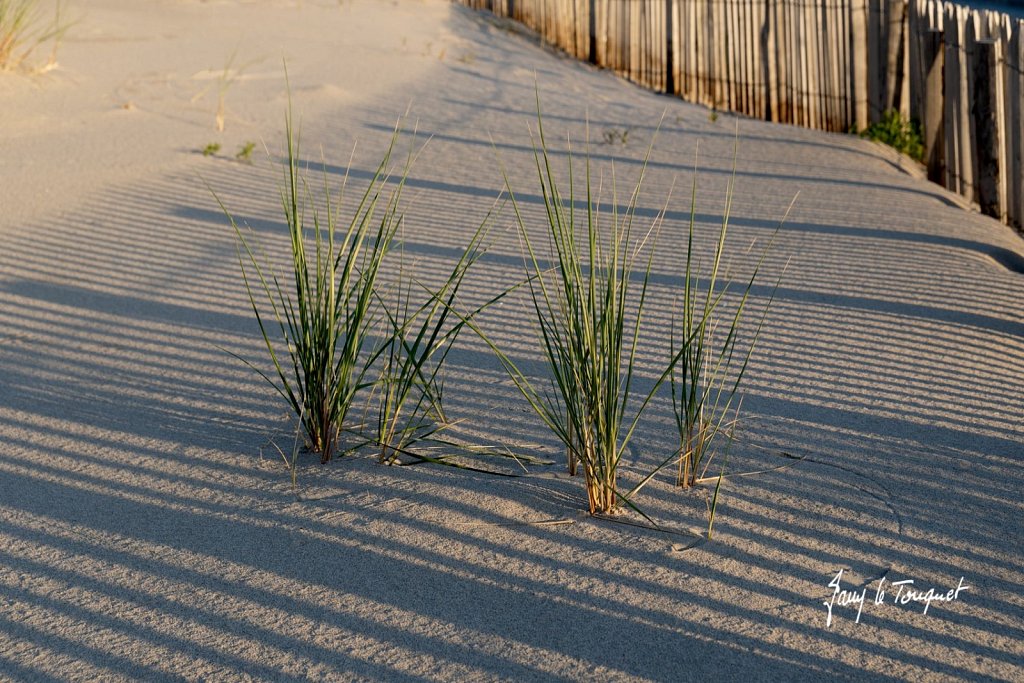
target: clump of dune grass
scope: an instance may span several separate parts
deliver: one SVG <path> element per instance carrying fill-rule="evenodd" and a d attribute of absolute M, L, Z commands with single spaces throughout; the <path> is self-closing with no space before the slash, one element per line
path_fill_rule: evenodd
<path fill-rule="evenodd" d="M 569 196 L 564 196 L 555 175 L 545 137 L 538 96 L 538 128 L 534 148 L 538 180 L 545 209 L 547 245 L 554 265 L 543 266 L 529 233 L 528 225 L 506 174 L 505 182 L 523 246 L 527 273 L 526 281 L 548 377 L 545 385 L 538 386 L 484 332 L 473 326 L 494 352 L 529 405 L 565 447 L 570 473 L 582 466 L 589 510 L 592 514 L 613 513 L 623 504 L 635 508 L 630 499 L 646 481 L 624 494 L 617 485 L 617 469 L 646 406 L 668 375 L 668 367 L 646 395 L 635 395 L 633 383 L 657 231 L 663 213 L 645 230 L 634 230 L 636 207 L 650 153 L 650 147 L 625 210 L 620 213 L 613 174 L 610 220 L 601 214 L 588 155 L 582 197 L 578 197 L 571 150 L 569 156 Z M 580 198 L 586 209 L 576 208 Z"/>
<path fill-rule="evenodd" d="M 253 237 L 244 233 L 221 203 L 238 237 L 238 258 L 246 290 L 273 367 L 269 374 L 242 358 L 285 398 L 295 415 L 307 444 L 325 463 L 333 457 L 343 431 L 353 437 L 352 451 L 367 445 L 377 449 L 380 462 L 393 465 L 403 454 L 413 460 L 462 467 L 456 458 L 410 450 L 417 443 L 432 439 L 450 424 L 443 408 L 445 362 L 466 320 L 452 320 L 457 294 L 469 269 L 484 252 L 482 242 L 489 221 L 483 222 L 441 286 L 431 289 L 406 273 L 403 258 L 391 259 L 403 219 L 399 209 L 403 189 L 415 155 L 411 153 L 398 174 L 392 172 L 392 157 L 400 134 L 397 126 L 384 156 L 347 224 L 340 223 L 341 199 L 348 177 L 337 196 L 329 190 L 325 171 L 322 193 L 315 197 L 299 162 L 299 141 L 289 112 L 286 119 L 287 163 L 281 199 L 288 228 L 292 269 L 290 280 L 279 277 Z M 290 455 L 280 452 L 296 486 L 298 449 L 293 447 Z M 358 404 L 374 415 L 358 420 L 347 419 Z M 384 267 L 392 269 L 389 286 L 380 283 Z M 469 315 L 470 319 L 501 296 L 503 292 Z"/>
<path fill-rule="evenodd" d="M 724 280 L 722 271 L 735 183 L 735 170 L 728 182 L 724 212 L 707 271 L 703 271 L 695 255 L 696 168 L 693 183 L 681 306 L 681 322 L 674 316 L 671 331 L 669 383 L 678 437 L 676 485 L 690 487 L 706 479 L 707 471 L 716 453 L 727 453 L 732 443 L 739 414 L 738 392 L 774 296 L 774 292 L 763 308 L 748 342 L 742 342 L 741 327 L 755 282 L 774 239 L 773 235 L 741 292 L 733 311 L 725 311 L 723 304 L 732 283 Z M 717 478 L 715 494 L 716 501 L 721 482 L 721 472 Z"/>
<path fill-rule="evenodd" d="M 681 329 L 673 322 L 669 356 L 655 367 L 655 378 L 644 393 L 634 387 L 638 345 L 644 333 L 644 311 L 664 208 L 645 229 L 635 229 L 636 208 L 654 141 L 645 154 L 638 178 L 624 210 L 620 210 L 613 169 L 610 217 L 602 214 L 588 154 L 582 188 L 578 197 L 571 148 L 568 154 L 568 196 L 564 195 L 556 178 L 546 141 L 538 96 L 538 120 L 534 154 L 546 221 L 545 234 L 551 265 L 543 265 L 508 177 L 502 172 L 523 245 L 527 286 L 547 376 L 543 384 L 529 378 L 501 348 L 473 322 L 469 323 L 494 352 L 529 405 L 565 447 L 570 474 L 582 467 L 590 514 L 615 513 L 623 504 L 644 515 L 631 499 L 672 461 L 679 461 L 681 486 L 695 483 L 707 470 L 711 445 L 723 434 L 731 441 L 738 409 L 733 403 L 771 301 L 765 307 L 750 345 L 740 349 L 740 322 L 767 251 L 763 253 L 731 316 L 721 314 L 727 288 L 719 288 L 735 175 L 729 181 L 726 206 L 706 286 L 701 291 L 694 247 L 696 192 L 696 172 L 692 192 Z M 628 490 L 618 489 L 618 467 L 647 407 L 668 383 L 682 445 Z M 724 471 L 719 474 L 709 509 L 708 538 L 712 532 Z"/>
<path fill-rule="evenodd" d="M 24 65 L 34 52 L 47 43 L 51 43 L 51 50 L 47 64 L 40 69 L 46 71 L 53 68 L 57 65 L 57 53 L 60 43 L 70 25 L 62 20 L 61 2 L 57 3 L 53 20 L 47 23 L 38 7 L 38 0 L 0 0 L 0 71 L 14 70 Z"/>
<path fill-rule="evenodd" d="M 459 290 L 469 269 L 483 255 L 482 240 L 488 224 L 485 220 L 454 265 L 447 278 L 439 288 L 431 289 L 411 278 L 399 280 L 395 288 L 393 302 L 381 299 L 383 314 L 387 319 L 389 331 L 378 351 L 380 372 L 375 388 L 377 417 L 373 439 L 381 463 L 394 464 L 403 453 L 419 459 L 423 456 L 409 452 L 410 445 L 432 437 L 449 424 L 443 405 L 444 387 L 442 370 L 449 353 L 466 322 L 452 315 Z M 419 291 L 418 304 L 413 303 L 413 291 Z"/>
<path fill-rule="evenodd" d="M 392 178 L 391 160 L 399 134 L 397 126 L 387 150 L 346 226 L 341 224 L 341 190 L 336 197 L 329 188 L 325 169 L 322 196 L 315 199 L 299 162 L 299 139 L 294 129 L 290 108 L 286 120 L 287 164 L 281 198 L 290 240 L 293 292 L 289 290 L 251 236 L 247 236 L 221 203 L 238 237 L 238 257 L 245 286 L 274 371 L 268 375 L 244 358 L 287 402 L 304 428 L 309 448 L 327 462 L 335 452 L 341 432 L 358 393 L 374 384 L 368 375 L 373 360 L 372 339 L 381 314 L 376 309 L 379 276 L 401 222 L 399 204 L 412 156 L 396 179 Z"/>
<path fill-rule="evenodd" d="M 402 193 L 416 154 L 412 150 L 398 173 L 391 166 L 401 127 L 399 120 L 386 152 L 346 225 L 340 219 L 348 172 L 337 195 L 330 190 L 325 168 L 322 193 L 314 193 L 300 164 L 299 142 L 289 105 L 286 121 L 286 166 L 281 198 L 289 235 L 292 277 L 280 277 L 252 234 L 243 231 L 214 192 L 237 235 L 238 257 L 244 285 L 274 371 L 268 373 L 230 351 L 263 377 L 290 405 L 308 447 L 326 462 L 335 454 L 343 431 L 352 437 L 348 453 L 367 446 L 376 448 L 380 462 L 394 465 L 401 456 L 410 456 L 404 464 L 427 462 L 471 469 L 459 456 L 493 456 L 535 462 L 489 449 L 460 446 L 437 439 L 437 433 L 451 425 L 445 413 L 443 371 L 446 360 L 461 330 L 475 315 L 508 293 L 503 291 L 464 318 L 455 313 L 458 293 L 469 270 L 485 252 L 483 241 L 491 218 L 489 213 L 442 283 L 432 288 L 416 280 L 404 268 L 404 249 L 392 259 L 404 219 L 399 209 Z M 298 449 L 293 447 L 290 456 L 278 449 L 296 485 Z M 426 441 L 457 452 L 432 453 L 411 447 Z M 358 405 L 366 408 L 361 419 L 348 419 Z M 386 267 L 390 272 L 386 281 L 381 276 Z"/>

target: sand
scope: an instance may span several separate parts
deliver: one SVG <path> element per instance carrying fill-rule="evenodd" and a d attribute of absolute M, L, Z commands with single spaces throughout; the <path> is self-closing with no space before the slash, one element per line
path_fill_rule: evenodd
<path fill-rule="evenodd" d="M 548 50 L 514 27 L 437 0 L 387 2 L 97 0 L 69 5 L 77 19 L 48 74 L 0 76 L 0 680 L 548 680 L 1021 679 L 1024 675 L 1024 570 L 1021 529 L 1024 441 L 1024 243 L 1011 230 L 975 212 L 875 143 L 732 117 L 647 92 Z M 352 156 L 351 184 L 363 184 L 406 111 L 402 151 L 425 141 L 406 190 L 406 255 L 422 278 L 437 277 L 467 241 L 499 193 L 503 163 L 532 223 L 541 229 L 530 134 L 539 89 L 549 141 L 563 164 L 566 135 L 581 152 L 588 130 L 595 173 L 628 189 L 660 119 L 637 220 L 647 227 L 674 186 L 659 240 L 640 374 L 648 382 L 661 355 L 678 293 L 695 153 L 698 167 L 698 248 L 708 253 L 736 158 L 728 272 L 739 279 L 749 272 L 795 194 L 798 200 L 770 252 L 751 305 L 762 307 L 785 268 L 745 383 L 741 433 L 728 467 L 734 472 L 792 466 L 724 482 L 712 541 L 694 544 L 689 531 L 707 527 L 706 489 L 682 493 L 660 476 L 636 501 L 673 534 L 587 517 L 582 482 L 564 478 L 556 445 L 478 338 L 463 337 L 446 380 L 455 437 L 556 461 L 521 478 L 502 478 L 438 467 L 383 467 L 366 454 L 321 466 L 311 454 L 300 460 L 297 493 L 272 443 L 289 447 L 292 427 L 282 400 L 224 348 L 262 363 L 261 341 L 238 272 L 233 233 L 205 184 L 282 259 L 278 193 L 286 95 L 284 59 L 306 160 L 325 163 L 335 184 Z M 523 275 L 519 244 L 506 209 L 492 227 L 491 249 L 467 284 L 467 306 Z M 516 358 L 535 370 L 537 346 L 522 299 L 511 299 L 482 320 Z M 633 479 L 672 449 L 671 409 L 659 402 L 633 441 L 623 477 Z M 940 595 L 961 586 L 955 601 L 893 603 L 902 580 Z M 842 569 L 841 589 L 866 593 L 863 609 L 835 602 L 831 583 Z M 223 133 L 216 126 L 218 85 L 230 62 Z M 258 143 L 250 164 L 233 157 L 249 141 Z"/>

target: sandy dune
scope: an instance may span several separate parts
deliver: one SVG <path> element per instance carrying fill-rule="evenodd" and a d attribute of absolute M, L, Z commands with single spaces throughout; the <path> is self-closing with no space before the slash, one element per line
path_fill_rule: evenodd
<path fill-rule="evenodd" d="M 80 19 L 59 52 L 60 69 L 38 76 L 0 76 L 0 680 L 582 679 L 586 680 L 1021 679 L 1024 675 L 1024 565 L 1021 533 L 1024 437 L 1024 242 L 1010 230 L 961 206 L 955 196 L 909 173 L 889 151 L 866 141 L 735 118 L 648 93 L 543 48 L 510 26 L 438 1 L 93 0 L 72 5 Z M 260 361 L 260 342 L 238 274 L 234 237 L 204 182 L 273 250 L 283 247 L 277 189 L 286 95 L 285 58 L 306 157 L 338 182 L 352 154 L 351 183 L 365 183 L 400 114 L 427 144 L 412 172 L 407 193 L 406 254 L 427 279 L 459 253 L 501 189 L 499 156 L 531 217 L 540 218 L 530 139 L 537 82 L 549 137 L 563 162 L 566 135 L 582 150 L 588 117 L 594 171 L 628 188 L 662 114 L 639 214 L 649 223 L 674 185 L 654 269 L 651 322 L 661 333 L 643 345 L 648 376 L 661 354 L 679 280 L 695 152 L 699 149 L 699 249 L 711 248 L 738 139 L 730 271 L 747 273 L 797 191 L 797 204 L 777 238 L 754 302 L 761 306 L 788 262 L 746 385 L 742 438 L 730 464 L 736 471 L 775 468 L 783 451 L 805 459 L 788 469 L 726 481 L 712 541 L 691 548 L 685 530 L 706 526 L 704 492 L 681 493 L 665 477 L 637 501 L 679 535 L 586 518 L 581 482 L 558 477 L 558 464 L 512 479 L 426 467 L 387 468 L 364 456 L 320 466 L 312 455 L 300 466 L 298 500 L 271 441 L 288 446 L 290 424 L 283 404 L 222 346 Z M 466 336 L 449 372 L 448 391 L 459 437 L 560 461 L 556 447 L 481 342 Z M 467 304 L 522 276 L 519 246 L 507 211 L 493 228 L 491 250 L 469 282 Z M 634 477 L 672 448 L 669 407 L 657 407 L 634 443 L 626 477 Z M 537 349 L 521 300 L 491 310 L 484 322 L 525 363 Z M 966 584 L 955 602 L 893 604 L 898 580 L 943 592 Z M 858 624 L 856 606 L 835 606 L 828 626 L 829 583 L 841 568 L 843 589 L 869 589 Z M 235 70 L 225 95 L 225 131 L 216 130 L 218 83 L 233 53 Z M 266 142 L 251 164 L 233 158 L 248 141 Z M 222 145 L 214 157 L 199 153 L 211 141 Z M 873 604 L 881 576 L 888 595 Z"/>

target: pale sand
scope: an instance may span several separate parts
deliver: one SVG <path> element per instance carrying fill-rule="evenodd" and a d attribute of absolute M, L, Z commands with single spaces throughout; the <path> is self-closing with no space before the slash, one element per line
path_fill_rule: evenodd
<path fill-rule="evenodd" d="M 582 139 L 588 113 L 596 167 L 615 159 L 620 188 L 632 183 L 653 127 L 666 112 L 640 208 L 646 226 L 677 177 L 656 265 L 650 322 L 665 329 L 678 283 L 694 151 L 700 144 L 700 249 L 711 243 L 732 161 L 735 119 L 641 90 L 542 48 L 529 38 L 443 2 L 199 2 L 97 0 L 72 4 L 81 17 L 60 51 L 60 68 L 40 77 L 0 77 L 0 680 L 621 679 L 1024 678 L 1024 571 L 1021 528 L 1024 442 L 1024 282 L 1021 239 L 936 186 L 901 172 L 891 152 L 858 139 L 740 120 L 732 272 L 746 273 L 795 192 L 801 193 L 754 293 L 762 304 L 783 263 L 789 261 L 745 388 L 743 435 L 730 467 L 758 470 L 777 465 L 779 450 L 807 458 L 793 468 L 726 482 L 712 542 L 680 551 L 690 538 L 585 518 L 581 482 L 555 478 L 502 479 L 438 468 L 386 468 L 367 458 L 301 466 L 299 502 L 268 439 L 289 443 L 285 407 L 258 378 L 217 346 L 261 360 L 260 342 L 238 274 L 233 235 L 201 178 L 274 249 L 281 247 L 277 164 L 258 151 L 251 166 L 230 159 L 241 143 L 261 139 L 280 152 L 286 96 L 281 60 L 286 57 L 307 159 L 326 158 L 334 181 L 358 139 L 352 182 L 363 183 L 405 108 L 430 142 L 411 174 L 406 248 L 422 274 L 440 273 L 483 217 L 502 184 L 491 138 L 532 216 L 539 215 L 529 139 L 537 77 L 551 140 Z M 517 444 L 520 452 L 559 459 L 553 442 L 479 341 L 467 336 L 448 376 L 450 407 L 462 439 Z M 845 589 L 909 578 L 922 588 L 970 587 L 952 604 L 882 604 L 839 608 L 826 629 L 827 582 L 842 568 Z M 470 298 L 482 298 L 523 271 L 508 211 L 494 229 L 492 250 L 472 278 Z M 665 477 L 637 499 L 648 513 L 679 530 L 706 525 L 703 494 L 674 491 Z M 525 309 L 510 301 L 485 320 L 520 360 L 537 353 Z M 671 448 L 670 411 L 661 404 L 633 443 L 632 477 Z M 197 99 L 236 48 L 243 74 L 227 91 L 226 132 L 215 131 L 216 91 Z M 633 128 L 626 145 L 600 145 L 605 131 Z M 663 351 L 664 337 L 644 346 L 647 372 Z M 224 146 L 215 159 L 198 154 L 212 140 Z M 559 526 L 522 525 L 537 520 L 570 520 Z"/>

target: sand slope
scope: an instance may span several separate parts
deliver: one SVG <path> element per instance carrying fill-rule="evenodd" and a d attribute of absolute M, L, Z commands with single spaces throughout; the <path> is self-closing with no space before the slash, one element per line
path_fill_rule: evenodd
<path fill-rule="evenodd" d="M 61 68 L 39 77 L 0 75 L 0 650 L 0 680 L 605 679 L 1013 679 L 1024 677 L 1024 570 L 1021 529 L 1024 441 L 1024 244 L 1011 231 L 960 206 L 957 197 L 902 171 L 891 153 L 867 141 L 736 119 L 646 92 L 546 50 L 511 27 L 436 0 L 400 2 L 98 0 L 88 3 L 60 53 Z M 774 468 L 782 451 L 805 459 L 792 468 L 726 482 L 713 542 L 687 549 L 685 530 L 707 524 L 703 492 L 684 494 L 659 479 L 638 502 L 682 536 L 585 518 L 582 485 L 537 467 L 529 478 L 505 479 L 438 468 L 385 468 L 364 457 L 319 466 L 311 456 L 300 467 L 298 500 L 271 442 L 290 443 L 285 407 L 254 374 L 217 347 L 260 359 L 260 341 L 238 274 L 233 234 L 205 186 L 208 182 L 272 251 L 282 245 L 277 162 L 258 152 L 250 165 L 232 159 L 246 141 L 265 141 L 273 157 L 280 152 L 285 106 L 284 57 L 303 130 L 303 154 L 337 182 L 352 154 L 351 184 L 365 183 L 400 114 L 427 144 L 408 180 L 405 252 L 423 278 L 440 273 L 482 220 L 501 187 L 500 156 L 531 220 L 540 218 L 530 139 L 538 83 L 548 137 L 563 162 L 567 134 L 581 150 L 589 126 L 592 159 L 609 195 L 612 163 L 621 193 L 634 182 L 649 138 L 664 113 L 640 204 L 640 219 L 651 222 L 676 182 L 660 238 L 644 367 L 648 380 L 664 347 L 678 282 L 697 147 L 699 249 L 710 249 L 738 143 L 730 273 L 747 274 L 797 191 L 796 207 L 778 235 L 754 302 L 762 305 L 787 262 L 746 387 L 742 441 L 732 459 L 735 470 Z M 558 460 L 559 452 L 480 341 L 466 337 L 448 375 L 450 406 L 460 437 Z M 955 603 L 894 605 L 892 588 L 882 605 L 836 607 L 826 628 L 829 582 L 841 568 L 849 590 L 912 578 L 924 590 L 970 586 Z M 507 211 L 492 229 L 492 248 L 469 284 L 467 305 L 522 276 L 520 249 Z M 672 448 L 669 408 L 652 410 L 632 449 L 626 477 L 634 477 Z M 526 310 L 513 298 L 484 320 L 525 363 L 537 353 Z M 215 130 L 218 80 L 233 52 L 240 72 L 226 91 L 225 132 Z M 222 145 L 213 158 L 198 152 L 211 141 Z M 629 129 L 626 144 L 604 142 Z"/>

